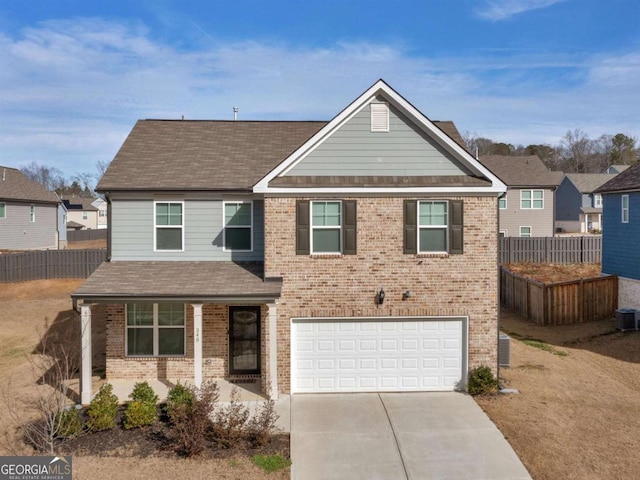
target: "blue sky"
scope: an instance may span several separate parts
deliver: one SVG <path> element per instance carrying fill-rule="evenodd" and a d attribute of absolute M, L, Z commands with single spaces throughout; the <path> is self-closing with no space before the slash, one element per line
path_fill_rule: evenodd
<path fill-rule="evenodd" d="M 580 128 L 592 137 L 620 133 L 640 137 L 640 3 L 636 0 L 405 0 L 328 0 L 318 1 L 216 0 L 175 1 L 167 0 L 0 0 L 0 165 L 19 167 L 33 161 L 62 170 L 66 175 L 94 171 L 96 162 L 111 160 L 138 118 L 232 119 L 232 106 L 239 106 L 239 119 L 330 119 L 381 77 L 432 120 L 454 120 L 460 130 L 514 144 L 557 143 L 568 130 Z"/>

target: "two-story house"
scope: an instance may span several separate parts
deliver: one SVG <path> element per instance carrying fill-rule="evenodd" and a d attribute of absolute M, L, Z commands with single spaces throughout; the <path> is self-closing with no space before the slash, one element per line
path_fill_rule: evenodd
<path fill-rule="evenodd" d="M 59 209 L 60 200 L 56 193 L 47 190 L 43 185 L 30 179 L 17 169 L 0 166 L 0 249 L 22 250 L 39 249 L 59 249 L 59 241 L 63 241 L 62 248 L 66 243 L 66 235 L 60 235 L 60 231 L 66 233 L 64 222 L 60 227 L 59 220 L 64 221 L 64 209 Z"/>
<path fill-rule="evenodd" d="M 507 186 L 507 193 L 499 199 L 499 215 L 500 235 L 507 237 L 546 237 L 554 235 L 555 193 L 562 180 L 564 173 L 549 171 L 542 161 L 537 155 L 523 156 L 486 155 L 479 158 L 480 162 L 502 180 Z"/>
<path fill-rule="evenodd" d="M 596 189 L 617 175 L 617 173 L 606 174 L 576 173 L 570 173 L 565 176 L 556 193 L 556 231 L 571 233 L 575 232 L 586 233 L 599 233 L 602 229 L 602 196 L 598 193 L 594 193 Z"/>
<path fill-rule="evenodd" d="M 602 274 L 618 274 L 618 303 L 620 307 L 640 309 L 640 163 L 636 163 L 594 191 L 603 196 L 603 221 Z"/>
<path fill-rule="evenodd" d="M 138 121 L 98 185 L 110 207 L 109 262 L 103 263 L 73 295 L 82 313 L 82 403 L 91 399 L 91 306 L 97 303 L 107 303 L 106 378 L 187 380 L 198 386 L 205 379 L 259 380 L 267 393 L 452 390 L 465 388 L 468 369 L 484 364 L 497 371 L 498 309 L 498 199 L 507 187 L 445 132 L 455 134 L 452 124 L 431 121 L 381 79 L 328 122 L 286 121 Z"/>
<path fill-rule="evenodd" d="M 86 197 L 72 196 L 68 198 L 62 198 L 68 212 L 67 217 L 70 229 L 80 229 L 84 230 L 89 229 L 95 229 L 99 228 L 99 210 L 94 204 L 97 199 L 92 197 Z M 99 199 L 103 202 L 105 200 Z"/>

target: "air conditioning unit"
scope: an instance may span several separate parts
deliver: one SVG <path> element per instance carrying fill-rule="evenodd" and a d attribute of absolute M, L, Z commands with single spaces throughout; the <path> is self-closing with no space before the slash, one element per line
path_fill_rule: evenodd
<path fill-rule="evenodd" d="M 616 328 L 621 331 L 638 330 L 638 318 L 640 318 L 638 310 L 628 308 L 624 308 L 616 310 Z"/>
<path fill-rule="evenodd" d="M 510 367 L 510 337 L 507 335 L 502 333 L 499 335 L 498 352 L 498 358 L 499 366 L 504 367 Z"/>

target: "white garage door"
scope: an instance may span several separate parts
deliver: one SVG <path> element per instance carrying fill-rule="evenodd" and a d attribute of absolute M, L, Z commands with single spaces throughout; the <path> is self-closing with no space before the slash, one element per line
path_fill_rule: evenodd
<path fill-rule="evenodd" d="M 292 393 L 333 392 L 420 391 L 444 391 L 462 388 L 466 362 L 466 318 L 455 318 L 365 319 L 292 319 L 291 355 L 292 367 Z"/>

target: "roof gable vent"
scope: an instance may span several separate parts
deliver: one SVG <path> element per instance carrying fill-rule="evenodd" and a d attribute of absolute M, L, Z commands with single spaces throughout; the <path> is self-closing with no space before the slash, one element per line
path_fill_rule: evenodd
<path fill-rule="evenodd" d="M 389 109 L 388 104 L 384 103 L 370 103 L 371 121 L 371 132 L 389 132 Z"/>

